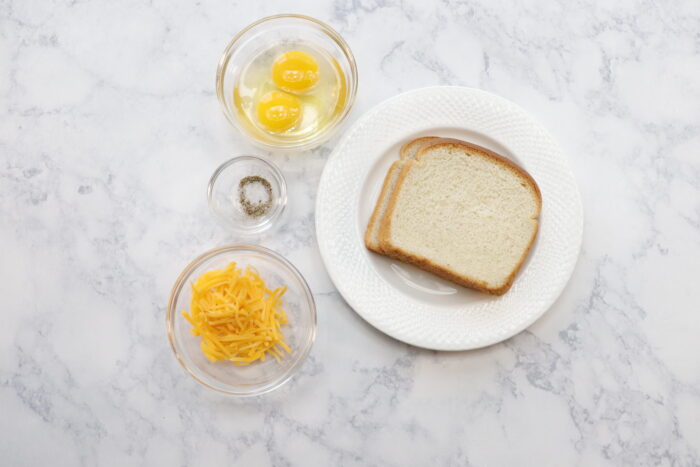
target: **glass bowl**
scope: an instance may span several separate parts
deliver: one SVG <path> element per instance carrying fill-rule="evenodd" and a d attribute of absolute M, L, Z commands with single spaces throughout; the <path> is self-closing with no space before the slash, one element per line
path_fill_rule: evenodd
<path fill-rule="evenodd" d="M 209 182 L 207 191 L 208 203 L 211 212 L 220 222 L 226 228 L 242 235 L 255 235 L 268 229 L 282 216 L 287 200 L 287 190 L 285 180 L 281 172 L 273 163 L 253 155 L 241 155 L 228 160 L 216 169 Z"/>
<path fill-rule="evenodd" d="M 255 245 L 231 245 L 206 252 L 187 266 L 177 279 L 170 295 L 167 313 L 167 328 L 169 341 L 177 359 L 189 374 L 200 383 L 212 389 L 235 396 L 252 396 L 267 393 L 279 387 L 289 380 L 301 367 L 308 355 L 315 339 L 317 325 L 315 304 L 311 291 L 301 274 L 290 262 L 274 251 Z M 285 341 L 293 350 L 278 363 L 273 357 L 240 367 L 226 361 L 210 362 L 200 350 L 200 337 L 191 335 L 191 325 L 182 314 L 182 310 L 189 310 L 191 297 L 191 284 L 204 272 L 225 267 L 234 260 L 241 267 L 251 266 L 255 268 L 270 289 L 285 285 L 288 289 L 283 296 L 283 304 L 289 322 L 281 327 Z"/>
<path fill-rule="evenodd" d="M 226 48 L 218 66 L 216 78 L 216 92 L 223 111 L 228 121 L 255 144 L 266 149 L 284 149 L 305 150 L 318 146 L 328 139 L 348 115 L 356 96 L 358 77 L 354 56 L 346 43 L 336 31 L 319 20 L 303 15 L 286 14 L 267 17 L 259 20 L 245 28 L 235 36 Z M 345 77 L 346 93 L 343 107 L 323 129 L 297 139 L 289 139 L 269 133 L 250 124 L 240 116 L 233 102 L 234 90 L 242 69 L 256 56 L 266 50 L 282 43 L 294 49 L 295 44 L 310 43 L 323 50 L 337 63 L 337 67 Z"/>

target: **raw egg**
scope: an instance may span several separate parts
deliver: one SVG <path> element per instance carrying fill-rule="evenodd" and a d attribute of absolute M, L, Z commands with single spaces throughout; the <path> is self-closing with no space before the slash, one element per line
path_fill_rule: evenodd
<path fill-rule="evenodd" d="M 259 101 L 257 105 L 257 117 L 260 124 L 268 130 L 275 133 L 282 132 L 294 127 L 300 120 L 302 115 L 301 108 L 301 101 L 295 96 L 286 92 L 276 91 L 271 91 L 264 95 Z"/>
<path fill-rule="evenodd" d="M 302 94 L 308 91 L 315 86 L 319 79 L 319 66 L 316 60 L 308 53 L 296 50 L 292 50 L 284 53 L 276 58 L 272 66 L 272 75 L 274 83 L 281 89 L 285 91 L 297 94 Z"/>

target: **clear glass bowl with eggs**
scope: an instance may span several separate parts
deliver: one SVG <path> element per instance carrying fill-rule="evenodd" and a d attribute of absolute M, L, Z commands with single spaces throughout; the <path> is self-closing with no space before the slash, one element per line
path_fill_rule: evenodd
<path fill-rule="evenodd" d="M 307 150 L 322 144 L 347 117 L 355 99 L 358 82 L 355 60 L 347 44 L 337 32 L 322 22 L 310 17 L 290 14 L 266 17 L 248 26 L 235 36 L 226 48 L 218 66 L 216 81 L 217 95 L 227 120 L 258 146 L 268 149 Z"/>

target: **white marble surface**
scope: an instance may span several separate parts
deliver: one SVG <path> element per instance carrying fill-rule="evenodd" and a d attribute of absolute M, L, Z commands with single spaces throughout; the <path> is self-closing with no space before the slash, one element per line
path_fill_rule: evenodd
<path fill-rule="evenodd" d="M 3 309 L 0 330 L 0 458 L 5 466 L 388 465 L 552 465 L 700 465 L 700 9 L 696 1 L 486 2 L 374 0 L 298 1 L 147 2 L 4 0 L 0 4 L 0 282 Z M 223 119 L 213 89 L 214 71 L 222 49 L 235 32 L 258 17 L 289 11 L 311 14 L 337 27 L 354 50 L 360 71 L 360 92 L 351 120 L 397 92 L 434 84 L 468 85 L 503 95 L 536 114 L 567 150 L 580 184 L 586 215 L 583 251 L 572 280 L 554 307 L 530 329 L 504 343 L 474 352 L 440 353 L 408 347 L 373 330 L 349 309 L 327 278 L 314 239 L 313 210 L 316 184 L 334 141 L 311 153 L 272 157 L 284 170 L 290 184 L 290 214 L 279 235 L 261 241 L 289 257 L 309 280 L 319 307 L 319 337 L 302 374 L 279 392 L 243 402 L 218 395 L 196 384 L 175 361 L 166 339 L 164 311 L 170 287 L 180 270 L 198 253 L 236 240 L 214 224 L 206 211 L 204 187 L 213 169 L 231 154 L 252 149 Z"/>

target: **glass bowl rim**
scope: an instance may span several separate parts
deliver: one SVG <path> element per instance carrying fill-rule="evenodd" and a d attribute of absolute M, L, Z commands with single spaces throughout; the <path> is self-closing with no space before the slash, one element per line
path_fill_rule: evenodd
<path fill-rule="evenodd" d="M 257 396 L 268 393 L 280 387 L 289 381 L 298 371 L 306 360 L 315 341 L 317 330 L 317 313 L 315 301 L 308 283 L 296 267 L 280 254 L 268 248 L 251 244 L 233 244 L 210 250 L 200 255 L 190 262 L 180 274 L 174 284 L 168 300 L 168 307 L 166 311 L 166 325 L 169 343 L 176 358 L 188 374 L 195 380 L 204 386 L 215 391 L 233 396 L 244 397 Z M 272 382 L 250 391 L 244 392 L 213 386 L 196 375 L 183 359 L 175 336 L 174 325 L 177 299 L 188 279 L 194 270 L 207 260 L 214 258 L 225 253 L 246 250 L 253 250 L 277 261 L 298 279 L 302 287 L 311 316 L 310 333 L 304 348 L 300 349 L 295 361 L 283 374 Z"/>
<path fill-rule="evenodd" d="M 215 86 L 217 97 L 225 117 L 245 138 L 258 146 L 268 150 L 287 151 L 295 151 L 313 149 L 329 139 L 348 117 L 356 99 L 358 84 L 358 74 L 356 61 L 348 44 L 338 32 L 327 24 L 315 18 L 300 14 L 285 13 L 263 17 L 245 27 L 236 34 L 225 48 L 217 66 Z M 247 132 L 237 120 L 236 115 L 231 115 L 226 104 L 226 97 L 224 93 L 224 73 L 232 56 L 239 44 L 240 39 L 248 32 L 259 25 L 280 19 L 298 19 L 310 22 L 317 26 L 336 43 L 347 60 L 351 75 L 348 79 L 348 89 L 349 93 L 342 113 L 334 124 L 324 132 L 309 140 L 298 144 L 289 144 L 281 145 L 268 143 L 257 138 Z"/>
<path fill-rule="evenodd" d="M 260 163 L 270 169 L 274 176 L 279 186 L 279 206 L 270 218 L 266 222 L 260 226 L 249 228 L 232 227 L 236 233 L 246 235 L 252 235 L 261 233 L 271 228 L 281 217 L 286 208 L 287 200 L 287 185 L 285 177 L 279 167 L 271 161 L 256 155 L 246 154 L 241 154 L 228 159 L 217 167 L 210 178 L 207 187 L 207 202 L 210 213 L 219 219 L 213 208 L 213 197 L 214 187 L 220 175 L 228 168 L 241 161 L 252 161 Z M 227 224 L 226 229 L 230 228 L 232 224 Z"/>

